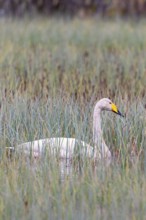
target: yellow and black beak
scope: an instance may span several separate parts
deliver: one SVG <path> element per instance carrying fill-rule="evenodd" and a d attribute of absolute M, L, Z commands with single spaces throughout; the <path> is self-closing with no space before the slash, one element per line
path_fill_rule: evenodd
<path fill-rule="evenodd" d="M 112 110 L 113 112 L 123 117 L 125 116 L 118 110 L 117 106 L 113 103 L 111 104 Z"/>

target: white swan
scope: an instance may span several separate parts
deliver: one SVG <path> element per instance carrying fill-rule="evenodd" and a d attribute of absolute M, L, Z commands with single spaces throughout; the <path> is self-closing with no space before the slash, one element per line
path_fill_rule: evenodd
<path fill-rule="evenodd" d="M 30 142 L 23 143 L 19 145 L 15 148 L 14 147 L 8 148 L 12 151 L 15 150 L 19 152 L 23 152 L 24 154 L 29 155 L 31 154 L 32 156 L 37 157 L 41 156 L 44 152 L 48 151 L 52 154 L 54 155 L 58 154 L 60 158 L 72 158 L 75 153 L 78 152 L 82 153 L 86 156 L 89 157 L 93 157 L 98 159 L 103 158 L 111 158 L 111 153 L 104 140 L 103 137 L 101 126 L 101 111 L 105 110 L 114 112 L 115 113 L 121 116 L 123 116 L 119 111 L 117 107 L 111 100 L 107 98 L 103 98 L 96 103 L 93 114 L 93 139 L 94 147 L 93 147 L 86 143 L 82 141 L 72 138 L 68 138 L 60 137 L 44 139 L 37 140 Z"/>

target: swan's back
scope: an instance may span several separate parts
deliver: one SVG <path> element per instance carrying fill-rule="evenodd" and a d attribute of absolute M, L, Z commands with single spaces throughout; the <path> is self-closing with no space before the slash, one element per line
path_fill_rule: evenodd
<path fill-rule="evenodd" d="M 36 157 L 38 157 L 45 153 L 47 151 L 51 154 L 56 155 L 58 154 L 60 158 L 72 158 L 75 154 L 80 153 L 81 153 L 89 157 L 92 157 L 93 155 L 93 147 L 92 147 L 88 144 L 82 141 L 78 140 L 74 138 L 68 138 L 59 137 L 55 138 L 52 138 L 36 140 L 31 142 L 27 142 L 23 144 L 18 145 L 16 150 L 19 151 L 23 152 L 28 155 L 31 154 Z"/>

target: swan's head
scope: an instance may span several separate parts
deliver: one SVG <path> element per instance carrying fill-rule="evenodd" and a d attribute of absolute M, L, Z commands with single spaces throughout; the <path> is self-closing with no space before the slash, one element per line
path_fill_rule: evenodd
<path fill-rule="evenodd" d="M 116 105 L 108 98 L 104 98 L 100 100 L 99 100 L 98 104 L 98 108 L 100 108 L 102 110 L 112 111 L 113 112 L 123 117 L 124 117 L 118 109 Z"/>

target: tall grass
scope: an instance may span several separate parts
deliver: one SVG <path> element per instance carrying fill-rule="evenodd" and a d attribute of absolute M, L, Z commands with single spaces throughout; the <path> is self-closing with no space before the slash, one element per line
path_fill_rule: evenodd
<path fill-rule="evenodd" d="M 18 21 L 14 20 L 0 20 L 0 27 L 1 31 L 0 38 L 0 89 L 1 93 L 0 100 L 1 105 L 0 116 L 0 132 L 1 136 L 0 143 L 0 219 L 7 219 L 127 219 L 146 219 L 146 156 L 145 145 L 146 127 L 145 112 L 146 96 L 145 92 L 146 80 L 146 65 L 145 56 L 146 44 L 145 40 L 146 32 L 144 20 L 139 23 L 117 21 L 113 22 L 94 20 L 58 20 L 54 19 L 46 20 L 39 18 L 31 21 L 26 19 Z M 71 166 L 62 163 L 64 173 L 60 173 L 60 162 L 57 157 L 52 159 L 49 155 L 37 161 L 17 155 L 11 159 L 5 156 L 5 147 L 18 145 L 20 143 L 46 137 L 56 137 L 61 136 L 78 138 L 92 144 L 92 112 L 96 100 L 109 95 L 122 112 L 126 114 L 125 120 L 109 112 L 102 113 L 104 137 L 106 142 L 110 148 L 113 156 L 112 164 L 108 167 L 101 163 L 94 164 L 92 160 L 84 158 L 75 158 Z"/>

